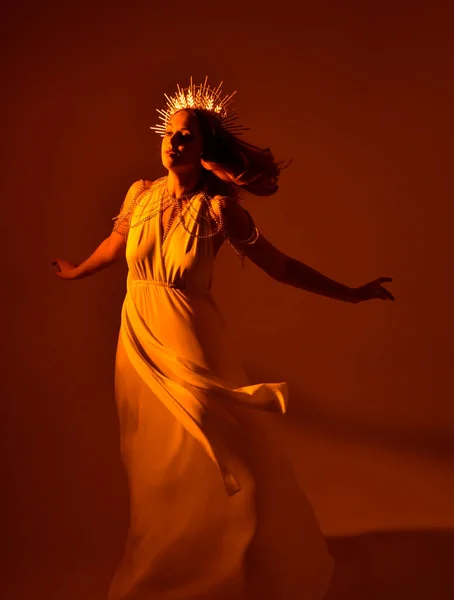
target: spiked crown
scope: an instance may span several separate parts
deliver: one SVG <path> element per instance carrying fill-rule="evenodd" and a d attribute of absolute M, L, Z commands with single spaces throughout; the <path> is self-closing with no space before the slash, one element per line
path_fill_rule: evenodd
<path fill-rule="evenodd" d="M 221 88 L 223 83 L 222 81 L 217 88 L 211 88 L 207 82 L 209 77 L 205 77 L 204 84 L 194 85 L 191 76 L 189 88 L 181 88 L 177 84 L 177 93 L 171 97 L 164 93 L 167 103 L 167 108 L 163 109 L 157 109 L 161 123 L 159 123 L 155 126 L 150 128 L 163 137 L 166 131 L 168 123 L 172 116 L 178 111 L 186 108 L 199 109 L 209 112 L 217 116 L 221 124 L 226 130 L 237 136 L 247 129 L 236 123 L 238 117 L 235 111 L 227 110 L 236 92 L 222 98 Z"/>

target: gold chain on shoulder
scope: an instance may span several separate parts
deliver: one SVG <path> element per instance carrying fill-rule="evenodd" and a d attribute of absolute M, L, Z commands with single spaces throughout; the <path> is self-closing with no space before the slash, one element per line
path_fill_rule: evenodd
<path fill-rule="evenodd" d="M 235 244 L 254 244 L 260 235 L 250 214 L 246 210 L 252 227 L 252 233 L 246 240 L 240 240 L 230 237 L 226 230 L 220 204 L 221 198 L 216 198 L 219 208 L 219 214 L 215 213 L 212 207 L 214 199 L 204 190 L 178 198 L 172 197 L 166 190 L 167 175 L 155 181 L 151 186 L 147 186 L 143 179 L 141 187 L 126 212 L 122 212 L 112 219 L 116 221 L 113 231 L 119 230 L 120 224 L 126 221 L 128 227 L 133 228 L 151 219 L 172 205 L 172 212 L 162 239 L 164 240 L 169 231 L 176 213 L 183 228 L 189 235 L 198 239 L 204 239 L 212 237 L 222 232 L 226 240 L 240 258 L 244 268 L 244 253 L 237 249 Z M 189 231 L 183 216 L 182 198 L 188 197 L 188 212 L 191 219 L 196 220 L 191 211 L 195 212 L 207 221 L 211 220 L 194 207 L 191 200 L 199 193 L 201 194 L 212 220 L 217 224 L 217 229 L 208 234 L 197 234 Z M 149 211 L 145 216 L 140 216 L 136 222 L 132 223 L 132 217 L 135 209 L 140 206 Z M 160 187 L 162 188 L 157 200 L 150 205 L 142 203 L 145 198 L 150 198 L 154 190 Z"/>

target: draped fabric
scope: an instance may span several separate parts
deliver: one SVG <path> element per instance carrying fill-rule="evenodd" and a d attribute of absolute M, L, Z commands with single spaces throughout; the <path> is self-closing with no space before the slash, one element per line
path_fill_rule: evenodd
<path fill-rule="evenodd" d="M 281 429 L 289 394 L 286 382 L 251 384 L 239 362 L 224 321 L 210 292 L 214 261 L 213 238 L 195 238 L 190 233 L 208 234 L 212 225 L 201 194 L 194 195 L 182 211 L 188 232 L 176 218 L 164 241 L 160 217 L 140 220 L 140 211 L 150 214 L 150 206 L 159 204 L 161 185 L 156 185 L 133 208 L 134 218 L 123 221 L 137 226 L 122 228 L 127 238 L 126 257 L 128 265 L 127 292 L 123 303 L 116 359 L 115 393 L 120 425 L 122 457 L 128 477 L 130 496 L 130 525 L 125 550 L 110 587 L 109 600 L 322 600 L 335 569 L 312 509 L 294 475 L 284 448 Z"/>

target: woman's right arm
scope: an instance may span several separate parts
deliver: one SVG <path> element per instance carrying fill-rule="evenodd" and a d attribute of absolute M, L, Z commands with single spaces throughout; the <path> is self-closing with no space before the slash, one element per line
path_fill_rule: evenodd
<path fill-rule="evenodd" d="M 78 265 L 66 260 L 55 258 L 52 264 L 58 267 L 56 275 L 63 279 L 80 279 L 91 275 L 106 268 L 121 258 L 125 256 L 127 233 L 127 228 L 125 220 L 122 220 L 120 227 L 116 226 L 108 238 L 107 237 L 85 261 Z M 120 215 L 126 214 L 133 204 L 144 184 L 143 180 L 140 180 L 131 185 L 127 193 L 120 212 Z"/>
<path fill-rule="evenodd" d="M 110 236 L 101 242 L 101 243 L 91 255 L 85 261 L 78 265 L 65 260 L 56 258 L 52 264 L 58 266 L 59 270 L 55 274 L 63 279 L 82 279 L 106 268 L 121 258 L 125 256 L 126 241 L 125 237 L 113 231 Z"/>

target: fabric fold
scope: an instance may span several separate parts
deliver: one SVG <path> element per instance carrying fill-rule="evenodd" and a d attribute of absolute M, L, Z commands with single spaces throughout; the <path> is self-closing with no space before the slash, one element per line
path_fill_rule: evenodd
<path fill-rule="evenodd" d="M 262 383 L 229 389 L 212 373 L 187 359 L 179 358 L 175 351 L 161 344 L 147 331 L 136 307 L 132 295 L 125 299 L 122 314 L 124 343 L 131 362 L 146 381 L 152 378 L 161 387 L 159 398 L 168 409 L 201 444 L 218 468 L 228 494 L 232 495 L 241 490 L 241 484 L 232 469 L 229 449 L 221 433 L 222 425 L 233 427 L 237 426 L 233 408 L 285 413 L 287 408 L 288 386 L 286 382 L 276 383 Z M 137 323 L 142 323 L 141 336 L 137 335 Z"/>

